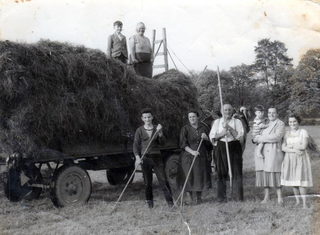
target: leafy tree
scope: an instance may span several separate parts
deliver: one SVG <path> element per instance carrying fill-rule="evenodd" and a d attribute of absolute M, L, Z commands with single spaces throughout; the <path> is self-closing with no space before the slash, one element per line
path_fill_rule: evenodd
<path fill-rule="evenodd" d="M 220 110 L 220 101 L 218 83 L 218 79 L 217 72 L 212 70 L 206 70 L 202 75 L 197 85 L 199 96 L 198 100 L 201 108 L 204 110 Z M 232 100 L 233 93 L 232 88 L 232 78 L 230 73 L 226 71 L 220 71 L 220 77 L 223 95 L 223 100 Z M 200 75 L 194 74 L 193 72 L 193 81 L 197 81 Z"/>
<path fill-rule="evenodd" d="M 298 113 L 309 112 L 314 109 L 320 109 L 320 49 L 314 49 L 308 51 L 302 58 L 299 63 L 294 73 L 292 81 L 294 83 L 293 88 L 291 94 L 291 100 L 290 109 Z"/>
<path fill-rule="evenodd" d="M 251 66 L 243 64 L 242 65 L 233 67 L 231 67 L 229 71 L 231 75 L 232 81 L 233 98 L 235 106 L 238 107 L 250 104 L 252 101 L 252 90 L 256 85 L 256 80 L 253 80 L 253 75 L 252 66 Z"/>
<path fill-rule="evenodd" d="M 221 71 L 220 75 L 224 101 L 230 100 L 236 107 L 261 104 L 267 107 L 275 104 L 281 110 L 287 110 L 290 103 L 291 86 L 288 86 L 292 81 L 293 68 L 291 63 L 292 59 L 287 56 L 287 50 L 284 43 L 277 41 L 270 41 L 270 39 L 261 39 L 255 49 L 256 57 L 254 65 L 248 65 L 242 64 L 238 66 L 231 67 L 229 71 Z M 217 72 L 212 70 L 208 70 L 203 73 L 199 83 L 197 85 L 199 93 L 199 101 L 201 109 L 214 110 L 220 110 L 220 105 Z M 195 82 L 199 79 L 199 74 L 193 73 L 192 77 Z"/>
<path fill-rule="evenodd" d="M 292 58 L 289 58 L 287 54 L 287 49 L 284 43 L 276 40 L 271 42 L 270 39 L 261 39 L 258 43 L 254 50 L 256 54 L 255 63 L 253 64 L 253 68 L 256 73 L 256 77 L 260 80 L 262 85 L 264 85 L 265 90 L 264 94 L 268 94 L 268 106 L 273 105 L 279 106 L 284 105 L 283 102 L 286 101 L 285 97 L 281 95 L 281 93 L 287 84 L 286 83 L 288 79 L 292 73 Z"/>
<path fill-rule="evenodd" d="M 288 69 L 284 70 L 280 74 L 282 82 L 278 84 L 274 87 L 272 93 L 273 97 L 273 104 L 274 106 L 275 104 L 279 111 L 279 115 L 282 119 L 287 114 L 286 111 L 288 110 L 291 103 L 291 93 L 294 86 L 293 78 L 292 77 L 294 73 L 294 71 L 293 67 L 289 67 Z"/>
<path fill-rule="evenodd" d="M 210 111 L 215 108 L 215 105 L 219 99 L 217 76 L 215 71 L 211 70 L 206 70 L 202 75 L 197 85 L 198 91 L 198 95 L 199 93 L 198 99 L 200 106 L 203 110 L 210 110 Z M 196 74 L 194 81 L 198 81 L 200 74 L 198 74 L 197 76 Z"/>
<path fill-rule="evenodd" d="M 255 71 L 262 74 L 262 77 L 268 88 L 272 87 L 277 85 L 280 80 L 281 83 L 281 78 L 280 76 L 283 70 L 287 68 L 292 66 L 292 58 L 287 57 L 287 49 L 284 43 L 276 40 L 272 42 L 270 39 L 263 39 L 258 42 L 258 46 L 255 47 L 255 51 L 256 55 L 255 62 L 253 65 Z"/>

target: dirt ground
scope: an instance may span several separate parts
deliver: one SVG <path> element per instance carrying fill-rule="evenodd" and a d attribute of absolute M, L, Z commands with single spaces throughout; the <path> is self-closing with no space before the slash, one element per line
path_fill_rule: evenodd
<path fill-rule="evenodd" d="M 272 201 L 267 204 L 259 204 L 263 196 L 263 190 L 254 186 L 255 178 L 253 155 L 253 145 L 248 141 L 244 157 L 244 202 L 228 201 L 228 203 L 221 204 L 216 202 L 216 185 L 215 180 L 212 188 L 204 191 L 203 204 L 183 207 L 180 212 L 177 208 L 172 211 L 167 207 L 162 193 L 157 185 L 157 181 L 154 182 L 155 207 L 149 210 L 144 201 L 144 189 L 143 180 L 140 173 L 136 174 L 134 181 L 127 189 L 115 212 L 110 214 L 124 186 L 110 186 L 107 182 L 105 171 L 89 172 L 92 182 L 93 188 L 91 197 L 88 203 L 82 206 L 61 208 L 54 207 L 50 200 L 48 192 L 42 194 L 40 199 L 29 202 L 23 202 L 12 203 L 5 198 L 2 185 L 0 187 L 0 235 L 13 234 L 116 234 L 141 234 L 145 235 L 154 234 L 238 234 L 319 234 L 319 179 L 318 172 L 320 159 L 312 160 L 314 186 L 308 189 L 308 209 L 304 209 L 294 206 L 295 202 L 291 188 L 283 187 L 284 206 L 279 206 L 276 202 L 276 194 L 273 190 L 271 195 Z M 315 127 L 304 127 L 315 140 L 320 147 L 320 126 Z M 178 197 L 179 191 L 174 190 L 174 197 Z"/>

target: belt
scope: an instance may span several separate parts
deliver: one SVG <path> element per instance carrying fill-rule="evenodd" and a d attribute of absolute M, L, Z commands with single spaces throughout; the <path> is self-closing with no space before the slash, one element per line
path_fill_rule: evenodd
<path fill-rule="evenodd" d="M 228 143 L 238 142 L 240 140 L 230 140 L 232 141 L 228 141 Z M 217 141 L 220 142 L 225 143 L 227 141 L 219 140 Z"/>

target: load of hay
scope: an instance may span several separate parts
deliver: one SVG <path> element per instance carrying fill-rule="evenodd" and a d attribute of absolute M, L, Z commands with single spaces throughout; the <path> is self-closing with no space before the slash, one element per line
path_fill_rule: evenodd
<path fill-rule="evenodd" d="M 74 146 L 84 143 L 122 143 L 127 138 L 132 138 L 137 127 L 141 126 L 140 110 L 149 107 L 153 110 L 156 118 L 155 123 L 162 123 L 168 136 L 178 135 L 188 109 L 197 107 L 197 92 L 195 87 L 185 75 L 174 70 L 156 76 L 154 80 L 135 75 L 134 71 L 121 63 L 111 59 L 107 59 L 105 54 L 101 51 L 64 43 L 42 40 L 35 44 L 16 43 L 9 41 L 0 41 L 0 142 L 1 153 L 9 154 L 17 151 L 31 155 L 35 151 L 48 148 L 61 151 L 63 146 Z"/>

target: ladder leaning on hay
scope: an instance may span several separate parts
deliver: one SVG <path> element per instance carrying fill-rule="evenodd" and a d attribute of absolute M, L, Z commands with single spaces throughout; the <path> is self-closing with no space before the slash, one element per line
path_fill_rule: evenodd
<path fill-rule="evenodd" d="M 173 58 L 173 57 L 168 49 L 169 47 L 171 51 L 185 68 L 190 74 L 191 74 L 189 70 L 185 65 L 168 45 L 167 40 L 166 34 L 166 30 L 164 27 L 162 30 L 162 39 L 158 40 L 155 40 L 156 36 L 156 30 L 153 30 L 152 39 L 152 51 L 155 52 L 154 55 L 154 60 L 159 54 L 159 56 L 163 56 L 164 60 L 164 64 L 158 65 L 153 65 L 153 69 L 162 68 L 166 69 L 165 70 L 165 72 L 167 72 L 169 68 L 168 59 L 168 54 L 176 70 L 178 70 L 177 66 Z M 159 45 L 157 48 L 156 53 L 155 51 L 155 47 L 158 43 Z M 162 52 L 159 52 L 159 51 L 162 45 Z M 206 69 L 207 68 L 203 69 L 206 70 Z"/>
<path fill-rule="evenodd" d="M 164 27 L 162 30 L 162 34 L 163 38 L 160 40 L 155 40 L 156 36 L 156 30 L 153 30 L 152 41 L 152 51 L 154 52 L 155 50 L 155 45 L 158 44 L 159 44 L 158 48 L 156 52 L 157 53 L 154 53 L 154 58 L 159 55 L 164 57 L 164 64 L 160 65 L 153 65 L 153 68 L 164 68 L 167 73 L 168 69 L 168 56 L 167 43 L 166 34 L 166 30 Z M 159 52 L 162 44 L 163 46 L 163 52 Z"/>
<path fill-rule="evenodd" d="M 3 174 L 5 196 L 12 201 L 39 199 L 42 191 L 47 190 L 53 203 L 58 207 L 85 203 L 89 200 L 92 188 L 88 170 L 105 170 L 109 184 L 114 185 L 126 183 L 134 169 L 135 158 L 132 149 L 134 131 L 141 123 L 138 112 L 147 106 L 153 108 L 159 123 L 166 123 L 166 129 L 171 132 L 165 134 L 168 139 L 166 145 L 159 148 L 165 159 L 165 172 L 171 186 L 175 188 L 179 157 L 179 148 L 177 139 L 185 118 L 184 113 L 192 107 L 197 107 L 196 88 L 190 79 L 174 69 L 158 75 L 152 80 L 137 76 L 123 64 L 107 58 L 103 52 L 69 44 L 45 40 L 34 44 L 16 43 L 8 41 L 0 42 L 0 78 L 0 87 L 7 87 L 0 94 L 0 113 L 4 115 L 0 125 L 0 156 L 6 154 L 6 170 Z"/>

